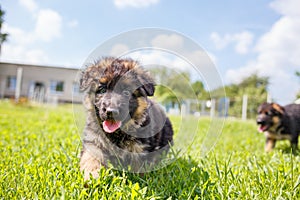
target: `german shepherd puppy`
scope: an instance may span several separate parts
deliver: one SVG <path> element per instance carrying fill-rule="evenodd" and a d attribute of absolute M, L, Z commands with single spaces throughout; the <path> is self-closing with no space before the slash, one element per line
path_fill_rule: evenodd
<path fill-rule="evenodd" d="M 265 151 L 268 152 L 272 150 L 275 146 L 276 140 L 281 140 L 288 139 L 291 143 L 292 150 L 296 150 L 298 146 L 298 137 L 300 133 L 300 105 L 294 104 L 290 104 L 283 107 L 278 104 L 274 103 L 264 103 L 259 106 L 258 111 L 257 123 L 259 126 L 258 130 L 265 133 L 266 139 Z"/>
<path fill-rule="evenodd" d="M 173 141 L 173 129 L 170 121 L 158 104 L 148 98 L 149 96 L 153 96 L 155 89 L 153 80 L 149 73 L 141 67 L 138 62 L 130 59 L 121 59 L 109 57 L 104 58 L 89 66 L 82 73 L 80 84 L 81 90 L 84 91 L 84 98 L 83 103 L 86 109 L 87 113 L 86 125 L 83 134 L 83 148 L 81 153 L 80 166 L 81 170 L 84 171 L 84 178 L 89 180 L 90 174 L 97 179 L 100 166 L 107 166 L 111 164 L 115 167 L 119 167 L 139 173 L 145 171 L 145 167 L 158 162 L 163 154 L 167 152 Z"/>

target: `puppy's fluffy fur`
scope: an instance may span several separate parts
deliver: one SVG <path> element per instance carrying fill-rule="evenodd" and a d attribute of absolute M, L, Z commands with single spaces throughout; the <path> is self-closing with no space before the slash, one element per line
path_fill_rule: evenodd
<path fill-rule="evenodd" d="M 276 103 L 264 103 L 259 106 L 258 111 L 257 123 L 259 126 L 259 131 L 265 133 L 266 139 L 265 151 L 268 152 L 272 150 L 275 146 L 276 140 L 282 140 L 286 139 L 290 141 L 293 150 L 296 150 L 298 147 L 298 137 L 300 133 L 300 105 L 294 104 L 290 104 L 285 106 L 281 106 Z"/>
<path fill-rule="evenodd" d="M 98 178 L 98 171 L 101 165 L 106 166 L 110 164 L 137 172 L 143 172 L 146 167 L 159 161 L 162 154 L 166 153 L 172 143 L 173 132 L 171 124 L 169 120 L 158 104 L 149 99 L 148 96 L 153 96 L 155 89 L 154 82 L 149 73 L 142 68 L 138 62 L 130 59 L 120 59 L 108 57 L 110 58 L 104 58 L 89 66 L 83 71 L 80 82 L 80 86 L 84 93 L 84 99 L 83 103 L 87 112 L 86 124 L 83 135 L 83 148 L 81 153 L 80 168 L 84 173 L 85 179 L 89 179 L 90 173 L 94 178 Z"/>

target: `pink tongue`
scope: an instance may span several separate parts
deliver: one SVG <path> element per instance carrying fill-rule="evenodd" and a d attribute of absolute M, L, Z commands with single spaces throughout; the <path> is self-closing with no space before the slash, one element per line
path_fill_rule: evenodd
<path fill-rule="evenodd" d="M 103 123 L 103 127 L 104 131 L 108 133 L 112 133 L 116 131 L 119 127 L 120 128 L 122 123 L 120 122 L 122 121 L 115 121 L 109 120 L 105 120 Z"/>
<path fill-rule="evenodd" d="M 258 129 L 259 132 L 264 132 L 264 129 L 267 127 L 263 126 L 260 126 Z"/>

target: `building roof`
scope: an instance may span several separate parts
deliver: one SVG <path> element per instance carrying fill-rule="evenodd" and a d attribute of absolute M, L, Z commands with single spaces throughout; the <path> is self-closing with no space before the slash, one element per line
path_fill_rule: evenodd
<path fill-rule="evenodd" d="M 17 63 L 16 61 L 15 63 L 9 62 L 0 62 L 0 64 L 13 65 L 15 65 L 27 67 L 27 66 L 32 67 L 40 67 L 47 68 L 62 69 L 78 70 L 82 67 L 74 67 L 58 66 L 43 65 L 33 64 Z"/>

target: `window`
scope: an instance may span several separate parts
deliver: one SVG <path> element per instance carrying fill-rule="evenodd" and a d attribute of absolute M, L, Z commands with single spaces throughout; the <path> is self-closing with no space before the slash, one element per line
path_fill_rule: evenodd
<path fill-rule="evenodd" d="M 76 95 L 80 94 L 80 87 L 78 82 L 73 82 L 73 94 Z"/>
<path fill-rule="evenodd" d="M 6 87 L 10 90 L 15 90 L 16 88 L 16 77 L 14 76 L 8 76 L 7 78 Z"/>
<path fill-rule="evenodd" d="M 64 82 L 62 81 L 51 81 L 50 84 L 50 92 L 53 93 L 62 93 L 64 90 Z"/>

